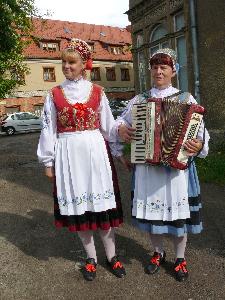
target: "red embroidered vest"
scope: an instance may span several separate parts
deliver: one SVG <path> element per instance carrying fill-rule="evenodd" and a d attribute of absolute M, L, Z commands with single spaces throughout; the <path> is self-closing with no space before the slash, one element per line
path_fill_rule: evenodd
<path fill-rule="evenodd" d="M 68 101 L 65 96 L 63 90 L 60 86 L 54 87 L 52 90 L 53 100 L 56 108 L 57 114 L 57 133 L 80 131 L 89 130 L 93 130 L 99 128 L 100 124 L 98 110 L 100 103 L 102 91 L 102 87 L 97 85 L 93 84 L 91 90 L 88 100 L 84 103 L 77 103 L 73 104 Z"/>

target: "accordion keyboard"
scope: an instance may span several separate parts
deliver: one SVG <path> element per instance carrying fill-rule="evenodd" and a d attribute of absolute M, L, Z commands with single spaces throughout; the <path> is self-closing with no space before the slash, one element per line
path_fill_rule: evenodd
<path fill-rule="evenodd" d="M 132 127 L 136 129 L 135 135 L 134 138 L 131 143 L 131 162 L 134 163 L 145 163 L 146 161 L 146 103 L 142 103 L 144 104 L 134 104 L 132 111 Z"/>

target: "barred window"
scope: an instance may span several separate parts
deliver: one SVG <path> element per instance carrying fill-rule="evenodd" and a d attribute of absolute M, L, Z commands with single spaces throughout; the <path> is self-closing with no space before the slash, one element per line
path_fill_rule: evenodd
<path fill-rule="evenodd" d="M 116 79 L 116 77 L 115 68 L 106 68 L 106 77 L 108 81 L 115 81 Z"/>
<path fill-rule="evenodd" d="M 121 81 L 130 81 L 130 76 L 129 69 L 125 68 L 121 68 Z"/>

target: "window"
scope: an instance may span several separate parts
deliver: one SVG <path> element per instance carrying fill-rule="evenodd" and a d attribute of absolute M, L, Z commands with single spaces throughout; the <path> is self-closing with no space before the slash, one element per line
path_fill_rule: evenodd
<path fill-rule="evenodd" d="M 188 83 L 187 66 L 187 62 L 186 45 L 186 41 L 184 36 L 180 36 L 176 38 L 176 49 L 178 58 L 179 68 L 178 77 L 178 81 L 179 89 L 183 91 L 188 91 Z"/>
<path fill-rule="evenodd" d="M 91 52 L 94 52 L 94 43 L 90 43 L 89 45 L 88 43 L 89 49 L 90 47 Z"/>
<path fill-rule="evenodd" d="M 170 45 L 169 41 L 166 36 L 168 33 L 166 29 L 163 25 L 159 24 L 152 32 L 150 38 L 150 46 L 151 44 L 150 51 L 150 56 L 151 56 L 159 49 L 166 48 L 170 47 Z"/>
<path fill-rule="evenodd" d="M 114 47 L 110 46 L 109 49 L 109 50 L 111 53 L 116 55 L 124 53 L 123 52 L 123 48 L 121 47 Z"/>
<path fill-rule="evenodd" d="M 33 114 L 29 113 L 22 113 L 18 114 L 17 112 L 16 117 L 18 120 L 27 120 L 38 119 L 38 117 Z"/>
<path fill-rule="evenodd" d="M 5 107 L 5 113 L 7 114 L 11 114 L 17 112 L 21 111 L 20 110 L 20 106 L 12 106 L 10 107 Z"/>
<path fill-rule="evenodd" d="M 41 43 L 41 48 L 44 50 L 48 51 L 52 51 L 54 52 L 59 50 L 59 46 L 58 43 L 51 43 L 43 42 L 45 43 Z"/>
<path fill-rule="evenodd" d="M 137 37 L 137 48 L 141 47 L 143 44 L 143 34 L 138 34 Z"/>
<path fill-rule="evenodd" d="M 98 67 L 94 67 L 93 69 L 92 67 L 91 76 L 91 80 L 94 81 L 101 81 L 100 70 L 100 68 Z"/>
<path fill-rule="evenodd" d="M 33 106 L 33 110 L 35 115 L 39 117 L 42 115 L 43 108 L 43 104 L 37 104 Z"/>
<path fill-rule="evenodd" d="M 115 81 L 116 79 L 116 77 L 115 68 L 106 68 L 106 77 L 108 81 Z"/>
<path fill-rule="evenodd" d="M 30 114 L 28 118 L 29 119 L 35 119 L 35 120 L 40 118 L 34 114 Z"/>
<path fill-rule="evenodd" d="M 56 81 L 55 72 L 55 68 L 53 67 L 44 67 L 43 70 L 43 77 L 44 81 L 48 81 L 52 82 Z"/>
<path fill-rule="evenodd" d="M 27 114 L 28 115 L 29 114 L 23 113 L 19 113 L 21 114 L 16 114 L 16 118 L 19 120 L 27 120 L 28 118 Z"/>
<path fill-rule="evenodd" d="M 140 92 L 142 92 L 146 90 L 146 76 L 145 71 L 146 67 L 145 60 L 144 52 L 143 51 L 138 53 L 138 62 L 139 78 Z"/>
<path fill-rule="evenodd" d="M 164 27 L 163 25 L 159 25 L 152 31 L 150 41 L 153 42 L 157 41 L 163 38 L 167 35 L 168 32 L 167 31 Z"/>
<path fill-rule="evenodd" d="M 121 81 L 130 81 L 130 76 L 129 69 L 125 68 L 121 68 Z"/>
<path fill-rule="evenodd" d="M 175 32 L 179 31 L 185 27 L 184 13 L 183 15 L 183 13 L 178 13 L 180 14 L 176 14 L 174 17 L 174 30 Z"/>

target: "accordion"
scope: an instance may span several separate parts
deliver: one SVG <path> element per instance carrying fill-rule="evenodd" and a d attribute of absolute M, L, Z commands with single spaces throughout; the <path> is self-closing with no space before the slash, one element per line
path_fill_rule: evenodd
<path fill-rule="evenodd" d="M 154 165 L 163 164 L 170 167 L 182 170 L 186 169 L 188 166 L 188 155 L 183 146 L 188 139 L 196 138 L 202 121 L 203 117 L 205 111 L 203 107 L 197 104 L 191 104 L 179 101 L 177 96 L 175 101 L 172 97 L 173 96 L 165 98 L 148 98 L 145 102 L 136 104 L 133 105 L 132 114 L 132 127 L 136 129 L 135 135 L 131 145 L 131 162 L 136 164 L 149 163 Z"/>

